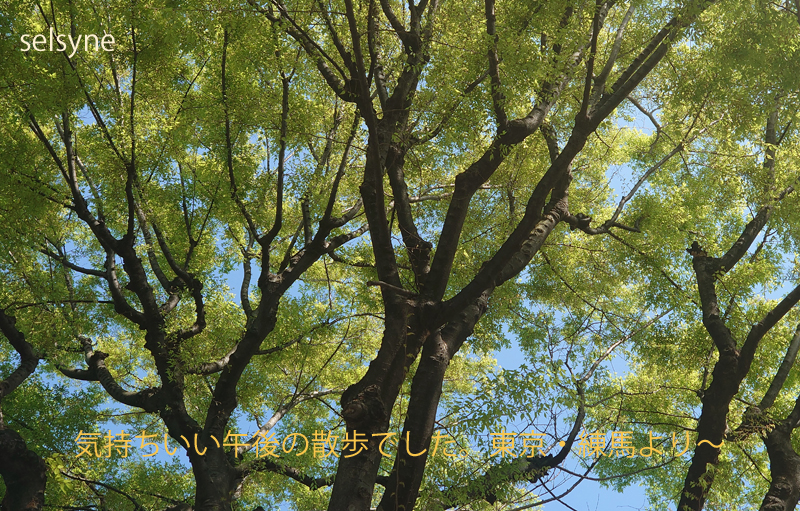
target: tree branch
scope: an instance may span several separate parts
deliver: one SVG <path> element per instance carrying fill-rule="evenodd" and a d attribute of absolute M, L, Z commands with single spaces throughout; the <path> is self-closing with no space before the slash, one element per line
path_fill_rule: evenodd
<path fill-rule="evenodd" d="M 20 357 L 20 362 L 17 368 L 8 376 L 0 382 L 0 401 L 12 392 L 26 379 L 34 372 L 40 359 L 39 353 L 26 340 L 24 334 L 15 327 L 16 319 L 12 316 L 7 316 L 4 309 L 0 309 L 0 330 Z M 0 411 L 0 428 L 4 427 L 2 415 Z"/>
<path fill-rule="evenodd" d="M 89 370 L 71 369 L 56 366 L 67 377 L 88 381 L 98 381 L 112 398 L 126 405 L 139 408 L 151 413 L 158 411 L 157 398 L 160 392 L 160 388 L 149 388 L 136 392 L 131 392 L 124 389 L 118 384 L 107 368 L 104 361 L 109 355 L 103 352 L 93 350 L 91 340 L 85 337 L 78 337 L 85 355 L 85 359 Z"/>

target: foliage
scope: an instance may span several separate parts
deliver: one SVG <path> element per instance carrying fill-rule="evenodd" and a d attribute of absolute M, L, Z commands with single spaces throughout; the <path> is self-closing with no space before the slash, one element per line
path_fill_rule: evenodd
<path fill-rule="evenodd" d="M 780 460 L 798 461 L 799 383 L 795 368 L 800 220 L 797 193 L 800 15 L 792 2 L 653 2 L 371 1 L 141 0 L 126 2 L 0 0 L 0 308 L 3 324 L 0 430 L 18 431 L 28 449 L 47 462 L 46 505 L 85 509 L 254 509 L 291 505 L 293 509 L 524 509 L 562 499 L 582 478 L 597 476 L 616 490 L 644 483 L 654 509 L 745 509 L 767 504 L 783 477 L 800 499 L 800 472 L 787 474 Z M 78 432 L 117 433 L 150 434 L 178 454 L 147 457 L 134 439 L 129 455 L 76 456 Z M 20 35 L 113 34 L 113 51 L 23 51 Z M 657 436 L 654 456 L 578 455 L 585 434 L 629 431 L 640 448 Z M 494 442 L 499 431 L 528 433 L 544 442 L 534 457 L 521 456 L 526 437 L 515 437 L 517 458 L 499 456 Z M 305 436 L 307 453 L 229 446 L 241 442 Z M 335 453 L 314 457 L 311 441 L 328 432 L 338 438 Z M 357 432 L 370 442 L 356 455 L 341 446 Z M 14 375 L 32 357 L 41 361 L 21 385 Z M 494 357 L 511 348 L 519 367 L 501 368 Z"/>

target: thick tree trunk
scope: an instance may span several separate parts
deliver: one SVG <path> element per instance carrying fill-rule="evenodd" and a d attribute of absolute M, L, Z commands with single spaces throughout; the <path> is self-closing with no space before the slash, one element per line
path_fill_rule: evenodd
<path fill-rule="evenodd" d="M 378 387 L 372 384 L 345 404 L 342 414 L 347 424 L 346 433 L 347 439 L 366 439 L 366 444 L 351 443 L 345 447 L 342 443 L 343 439 L 339 438 L 339 443 L 342 447 L 332 495 L 328 509 L 330 511 L 368 511 L 371 506 L 373 491 L 381 460 L 379 447 L 383 438 L 380 434 L 388 432 L 388 418 L 387 407 L 381 398 Z"/>
<path fill-rule="evenodd" d="M 210 446 L 204 456 L 199 456 L 193 451 L 190 458 L 196 483 L 194 511 L 231 511 L 235 492 L 238 486 L 239 480 L 237 472 L 230 464 L 223 449 Z"/>
<path fill-rule="evenodd" d="M 760 511 L 790 511 L 795 509 L 800 497 L 800 456 L 794 451 L 791 441 L 792 428 L 788 422 L 784 421 L 778 425 L 768 434 L 764 440 L 770 460 L 770 467 L 772 479 L 769 489 L 760 507 Z"/>
<path fill-rule="evenodd" d="M 420 348 L 421 336 L 418 329 L 409 329 L 409 309 L 402 299 L 392 298 L 386 308 L 387 313 L 383 341 L 377 356 L 362 379 L 347 389 L 342 396 L 342 416 L 345 420 L 347 438 L 367 439 L 366 448 L 357 453 L 359 447 L 343 450 L 340 457 L 328 511 L 368 511 L 371 507 L 375 483 L 382 456 L 379 449 L 380 444 L 386 437 L 382 435 L 388 432 L 389 418 L 409 366 L 416 358 Z M 338 439 L 341 446 L 344 439 Z"/>
<path fill-rule="evenodd" d="M 703 398 L 703 406 L 697 430 L 697 444 L 692 458 L 692 462 L 686 476 L 684 487 L 678 507 L 679 511 L 698 511 L 703 509 L 707 495 L 713 481 L 713 469 L 718 463 L 721 449 L 727 426 L 727 417 L 731 401 L 738 391 L 742 379 L 737 374 L 739 358 L 737 353 L 731 349 L 731 352 L 722 354 L 713 371 L 713 379 Z"/>
<path fill-rule="evenodd" d="M 242 479 L 242 472 L 233 464 L 226 451 L 224 435 L 219 433 L 213 434 L 205 432 L 189 417 L 179 398 L 171 400 L 172 404 L 167 411 L 161 411 L 161 417 L 167 427 L 168 433 L 188 456 L 195 482 L 195 496 L 193 505 L 180 504 L 174 509 L 184 511 L 181 506 L 188 506 L 185 511 L 231 511 L 236 492 Z"/>
<path fill-rule="evenodd" d="M 393 469 L 389 477 L 385 492 L 378 508 L 379 511 L 411 510 L 415 507 L 431 447 L 431 442 L 445 374 L 453 355 L 459 350 L 468 336 L 472 334 L 474 326 L 487 310 L 489 293 L 485 293 L 453 321 L 438 332 L 432 334 L 427 337 L 416 373 L 412 381 L 410 401 L 403 431 L 398 443 L 398 451 Z"/>
<path fill-rule="evenodd" d="M 429 337 L 423 350 L 420 363 L 412 382 L 410 402 L 403 432 L 398 442 L 398 453 L 384 494 L 378 507 L 379 511 L 414 509 L 427 460 L 445 373 L 451 358 L 448 348 L 440 333 Z"/>
<path fill-rule="evenodd" d="M 15 431 L 8 429 L 0 429 L 0 473 L 6 488 L 6 493 L 0 505 L 0 511 L 22 511 L 41 510 L 44 504 L 44 493 L 46 482 L 46 465 L 39 455 L 28 449 L 24 439 Z"/>

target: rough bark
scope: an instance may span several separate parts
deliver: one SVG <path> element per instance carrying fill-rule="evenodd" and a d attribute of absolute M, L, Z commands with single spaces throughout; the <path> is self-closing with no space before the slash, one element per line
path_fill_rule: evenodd
<path fill-rule="evenodd" d="M 215 447 L 213 440 L 206 444 L 210 447 L 204 456 L 200 456 L 193 452 L 190 456 L 192 468 L 196 483 L 195 500 L 194 508 L 199 511 L 231 511 L 234 493 L 238 487 L 241 478 L 238 472 L 229 462 L 223 449 Z"/>
<path fill-rule="evenodd" d="M 419 350 L 419 341 L 408 328 L 409 308 L 399 297 L 387 297 L 395 306 L 387 309 L 383 342 L 376 358 L 372 361 L 366 374 L 359 382 L 351 386 L 342 396 L 342 415 L 346 422 L 346 435 L 365 434 L 368 441 L 367 450 L 348 457 L 343 453 L 339 460 L 329 510 L 361 511 L 370 509 L 372 497 L 381 459 L 379 445 L 383 437 L 372 435 L 387 433 L 391 409 L 398 396 L 406 371 L 417 355 L 414 349 Z"/>
<path fill-rule="evenodd" d="M 800 498 L 800 456 L 795 451 L 791 442 L 792 426 L 788 420 L 779 424 L 765 436 L 764 441 L 770 460 L 771 483 L 768 491 L 760 507 L 760 511 L 791 511 L 795 509 Z"/>
<path fill-rule="evenodd" d="M 39 455 L 28 449 L 24 439 L 16 432 L 8 428 L 0 430 L 0 471 L 6 490 L 5 496 L 0 504 L 0 511 L 26 511 L 41 510 L 44 504 L 44 493 L 46 482 L 46 465 Z"/>
<path fill-rule="evenodd" d="M 44 504 L 44 493 L 46 482 L 46 465 L 38 454 L 28 449 L 25 441 L 18 433 L 6 427 L 0 407 L 0 474 L 6 488 L 6 493 L 0 505 L 1 511 L 41 510 Z M 0 331 L 21 357 L 19 367 L 10 375 L 0 382 L 0 402 L 34 372 L 40 358 L 31 345 L 26 341 L 23 333 L 17 329 L 15 318 L 7 315 L 4 310 L 0 309 Z"/>

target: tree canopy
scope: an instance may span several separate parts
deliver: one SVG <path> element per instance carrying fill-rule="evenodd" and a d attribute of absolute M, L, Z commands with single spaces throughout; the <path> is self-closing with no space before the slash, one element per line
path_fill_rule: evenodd
<path fill-rule="evenodd" d="M 0 0 L 0 470 L 4 509 L 248 510 L 552 509 L 587 478 L 620 490 L 643 484 L 653 509 L 794 509 L 800 497 L 800 380 L 794 363 L 800 346 L 800 209 L 797 196 L 800 88 L 800 2 L 723 0 L 635 1 L 254 0 L 130 0 Z M 503 369 L 495 359 L 502 350 L 513 352 L 519 364 Z"/>

